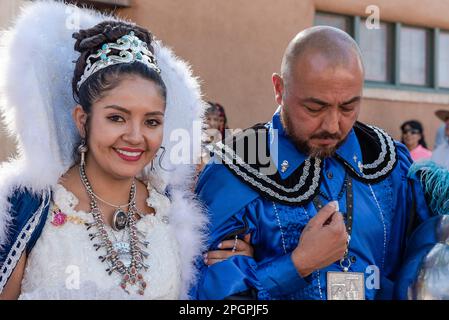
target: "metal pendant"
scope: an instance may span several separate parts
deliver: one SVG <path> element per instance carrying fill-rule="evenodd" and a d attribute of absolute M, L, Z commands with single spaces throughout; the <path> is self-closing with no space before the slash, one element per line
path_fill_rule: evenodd
<path fill-rule="evenodd" d="M 117 256 L 123 263 L 127 268 L 130 266 L 132 261 L 131 248 L 130 244 L 122 241 L 123 242 L 119 242 L 113 243 L 113 248 L 116 253 L 117 251 Z"/>
<path fill-rule="evenodd" d="M 121 209 L 117 209 L 113 214 L 112 227 L 115 231 L 119 231 L 124 229 L 126 227 L 127 223 L 127 214 L 123 211 Z"/>
<path fill-rule="evenodd" d="M 365 300 L 365 287 L 364 274 L 355 272 L 327 272 L 327 300 Z"/>

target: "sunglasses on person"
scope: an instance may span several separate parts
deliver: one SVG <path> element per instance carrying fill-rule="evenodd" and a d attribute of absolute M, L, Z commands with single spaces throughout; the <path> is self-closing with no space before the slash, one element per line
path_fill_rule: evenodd
<path fill-rule="evenodd" d="M 402 134 L 408 134 L 406 133 L 415 134 L 420 134 L 420 131 L 416 129 L 406 129 L 402 131 Z"/>

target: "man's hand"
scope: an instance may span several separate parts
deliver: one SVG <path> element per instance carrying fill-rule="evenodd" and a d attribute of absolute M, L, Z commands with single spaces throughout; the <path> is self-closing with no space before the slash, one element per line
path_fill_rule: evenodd
<path fill-rule="evenodd" d="M 338 202 L 333 201 L 324 207 L 311 219 L 302 232 L 299 243 L 292 254 L 292 259 L 295 266 L 301 276 L 306 277 L 314 271 L 325 267 L 333 263 L 338 260 L 342 259 L 346 250 L 348 237 L 342 214 L 338 210 Z"/>

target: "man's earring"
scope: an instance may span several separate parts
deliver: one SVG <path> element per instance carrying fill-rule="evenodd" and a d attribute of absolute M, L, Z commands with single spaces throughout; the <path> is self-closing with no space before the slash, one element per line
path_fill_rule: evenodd
<path fill-rule="evenodd" d="M 83 167 L 85 164 L 85 155 L 88 150 L 88 145 L 87 147 L 86 141 L 87 140 L 83 139 L 81 140 L 81 144 L 79 145 L 77 150 L 81 157 L 81 161 L 80 163 Z"/>

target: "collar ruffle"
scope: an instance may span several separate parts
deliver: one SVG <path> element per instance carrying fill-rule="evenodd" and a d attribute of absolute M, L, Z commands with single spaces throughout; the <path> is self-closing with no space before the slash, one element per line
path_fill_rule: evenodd
<path fill-rule="evenodd" d="M 318 192 L 322 176 L 323 160 L 318 158 L 306 157 L 294 147 L 282 131 L 278 135 L 278 149 L 273 148 L 271 129 L 273 128 L 273 122 L 264 124 L 259 124 L 210 147 L 210 151 L 215 154 L 215 161 L 220 161 L 240 180 L 267 198 L 279 202 L 291 205 L 304 205 L 311 201 Z M 352 177 L 364 183 L 377 183 L 386 178 L 393 170 L 397 162 L 397 153 L 394 140 L 380 128 L 366 125 L 357 121 L 343 145 L 337 151 L 335 157 L 345 168 Z M 287 157 L 293 160 L 287 161 L 281 158 L 283 149 L 290 144 Z M 249 145 L 257 145 L 257 149 L 249 151 Z"/>

